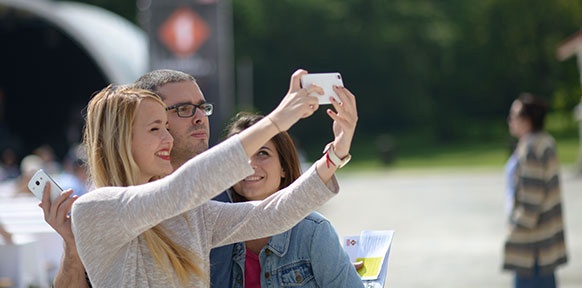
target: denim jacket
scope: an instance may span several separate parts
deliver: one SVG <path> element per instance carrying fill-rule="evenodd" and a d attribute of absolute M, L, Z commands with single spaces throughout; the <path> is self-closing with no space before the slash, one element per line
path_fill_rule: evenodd
<path fill-rule="evenodd" d="M 296 287 L 363 287 L 362 281 L 341 245 L 337 234 L 330 222 L 317 212 L 313 212 L 290 230 L 272 237 L 269 242 L 261 251 L 259 255 L 261 266 L 261 288 Z M 246 250 L 244 243 L 235 243 L 233 252 L 232 287 L 242 288 L 244 283 L 244 271 Z"/>
<path fill-rule="evenodd" d="M 232 259 L 234 244 L 229 244 L 224 246 L 213 248 L 210 253 L 210 281 L 211 279 L 210 287 L 215 288 L 228 288 L 232 287 L 232 271 L 233 263 Z M 228 191 L 226 191 L 213 198 L 212 200 L 223 202 L 233 202 Z"/>

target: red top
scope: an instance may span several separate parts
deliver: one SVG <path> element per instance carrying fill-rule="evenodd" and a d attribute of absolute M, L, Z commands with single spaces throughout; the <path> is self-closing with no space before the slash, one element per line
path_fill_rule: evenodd
<path fill-rule="evenodd" d="M 260 277 L 261 269 L 260 265 L 259 256 L 247 249 L 246 252 L 244 277 L 244 288 L 261 288 Z"/>

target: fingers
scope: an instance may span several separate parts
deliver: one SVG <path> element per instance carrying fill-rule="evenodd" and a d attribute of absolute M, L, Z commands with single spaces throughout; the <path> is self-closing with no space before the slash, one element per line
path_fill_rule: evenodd
<path fill-rule="evenodd" d="M 297 69 L 292 75 L 290 84 L 290 88 L 289 92 L 293 92 L 301 89 L 301 77 L 309 72 L 306 72 L 308 71 L 301 69 Z"/>
<path fill-rule="evenodd" d="M 334 86 L 334 88 L 333 88 L 337 95 L 339 99 L 338 98 L 337 104 L 347 103 L 348 106 L 349 104 L 349 109 L 355 111 L 357 111 L 355 96 L 346 88 L 344 87 Z M 334 108 L 338 108 L 334 103 Z M 333 100 L 332 103 L 333 105 Z"/>
<path fill-rule="evenodd" d="M 79 197 L 75 195 L 71 197 L 67 197 L 65 201 L 62 202 L 62 203 L 56 211 L 56 218 L 57 224 L 62 224 L 66 222 L 70 221 L 69 213 L 73 204 L 75 200 Z"/>
<path fill-rule="evenodd" d="M 307 74 L 307 71 L 302 69 L 297 69 L 291 77 L 290 90 L 270 116 L 270 119 L 277 124 L 279 131 L 286 131 L 300 119 L 308 117 L 314 113 L 318 109 L 319 105 L 317 94 L 322 94 L 324 90 L 320 87 L 312 85 L 308 87 L 301 88 L 300 82 L 303 75 Z"/>
<path fill-rule="evenodd" d="M 42 203 L 47 203 L 50 207 L 50 186 L 48 181 L 47 181 L 43 190 Z"/>
<path fill-rule="evenodd" d="M 339 155 L 348 155 L 358 118 L 355 97 L 349 90 L 343 87 L 333 87 L 339 99 L 339 101 L 333 98 L 330 101 L 337 112 L 334 112 L 331 108 L 326 110 L 327 114 L 334 120 L 333 126 L 334 138 L 335 136 L 334 143 L 335 152 Z"/>
<path fill-rule="evenodd" d="M 74 234 L 72 233 L 71 220 L 69 214 L 71 210 L 72 205 L 79 197 L 75 195 L 71 196 L 73 192 L 72 188 L 62 192 L 60 196 L 56 199 L 52 205 L 48 218 L 46 221 L 63 239 L 67 243 L 74 243 Z"/>
<path fill-rule="evenodd" d="M 318 97 L 314 95 L 323 91 L 320 87 L 314 86 L 309 86 L 311 87 L 299 89 L 294 92 L 288 93 L 278 107 L 273 112 L 277 115 L 272 115 L 273 118 L 280 127 L 285 130 L 289 129 L 297 120 L 308 117 L 314 113 L 318 109 L 319 105 Z"/>
<path fill-rule="evenodd" d="M 53 228 L 61 222 L 65 220 L 65 216 L 67 215 L 70 210 L 72 203 L 75 201 L 70 197 L 73 192 L 73 189 L 67 189 L 60 194 L 54 201 L 54 203 L 46 202 L 45 201 L 41 202 L 41 206 L 45 215 L 45 219 Z"/>
<path fill-rule="evenodd" d="M 339 99 L 339 101 L 332 97 L 331 99 L 331 103 L 337 112 L 332 112 L 334 111 L 328 108 L 327 112 L 334 121 L 346 122 L 355 125 L 358 119 L 355 97 L 347 88 L 335 86 L 334 89 Z"/>
<path fill-rule="evenodd" d="M 40 202 L 38 206 L 42 208 L 45 220 L 47 223 L 50 217 L 52 204 L 50 198 L 50 186 L 49 182 L 46 182 L 44 188 L 41 202 Z M 54 207 L 59 205 L 55 203 Z"/>
<path fill-rule="evenodd" d="M 303 114 L 301 118 L 306 118 L 312 115 L 319 107 L 319 102 L 318 97 L 311 93 L 318 93 L 322 94 L 323 92 L 321 88 L 316 86 L 312 86 L 306 90 L 306 95 L 304 96 L 308 99 L 305 100 L 305 109 Z"/>
<path fill-rule="evenodd" d="M 322 95 L 325 93 L 323 88 L 319 86 L 313 84 L 308 87 L 302 89 L 306 89 L 307 95 L 318 98 L 316 94 Z"/>
<path fill-rule="evenodd" d="M 362 268 L 364 264 L 364 262 L 362 261 L 356 261 L 358 262 L 353 262 L 353 264 L 356 270 L 358 270 Z"/>

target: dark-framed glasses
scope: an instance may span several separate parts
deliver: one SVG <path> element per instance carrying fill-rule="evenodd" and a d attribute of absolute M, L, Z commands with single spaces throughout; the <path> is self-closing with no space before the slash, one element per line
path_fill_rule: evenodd
<path fill-rule="evenodd" d="M 177 104 L 166 107 L 166 111 L 175 110 L 178 116 L 182 118 L 189 118 L 195 115 L 196 109 L 200 109 L 206 117 L 212 115 L 213 111 L 213 104 L 207 103 L 198 104 L 184 103 L 180 103 L 182 104 Z"/>

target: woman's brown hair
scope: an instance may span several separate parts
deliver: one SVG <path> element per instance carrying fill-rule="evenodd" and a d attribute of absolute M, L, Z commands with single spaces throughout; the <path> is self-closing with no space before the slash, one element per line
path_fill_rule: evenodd
<path fill-rule="evenodd" d="M 274 136 L 271 140 L 275 145 L 283 171 L 285 171 L 285 176 L 281 181 L 279 188 L 279 190 L 285 188 L 298 178 L 301 174 L 301 169 L 296 147 L 290 135 L 285 131 L 283 131 Z M 240 112 L 233 118 L 225 130 L 226 137 L 229 137 L 242 131 L 260 121 L 265 116 L 261 115 L 244 112 Z"/>

